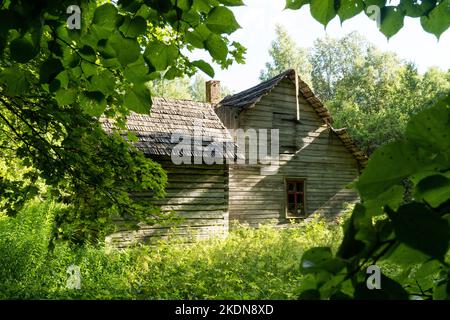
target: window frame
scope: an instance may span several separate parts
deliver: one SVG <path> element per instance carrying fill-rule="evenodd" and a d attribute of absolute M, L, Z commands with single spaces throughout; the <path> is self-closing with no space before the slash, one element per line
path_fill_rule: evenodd
<path fill-rule="evenodd" d="M 306 200 L 307 188 L 307 179 L 303 177 L 285 177 L 284 182 L 284 187 L 285 201 L 284 205 L 285 209 L 285 217 L 288 219 L 303 219 L 307 217 L 308 216 L 307 211 L 307 204 Z M 291 182 L 299 183 L 300 181 L 303 185 L 302 199 L 303 201 L 303 211 L 301 215 L 293 215 L 289 212 L 288 207 L 289 207 L 288 196 L 290 194 L 288 188 L 289 183 L 293 183 Z"/>

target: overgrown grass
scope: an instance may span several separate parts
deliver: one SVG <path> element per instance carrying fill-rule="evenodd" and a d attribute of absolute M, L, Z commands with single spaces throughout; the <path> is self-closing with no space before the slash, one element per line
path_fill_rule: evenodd
<path fill-rule="evenodd" d="M 340 242 L 341 231 L 339 226 L 330 227 L 326 222 L 314 220 L 306 224 L 285 229 L 280 229 L 267 225 L 257 229 L 242 226 L 234 231 L 225 239 L 206 240 L 193 244 L 185 244 L 175 241 L 161 243 L 154 247 L 138 246 L 124 250 L 108 249 L 101 244 L 89 245 L 74 249 L 65 244 L 58 244 L 52 252 L 47 250 L 54 213 L 62 207 L 49 202 L 35 202 L 28 205 L 16 218 L 0 218 L 0 299 L 211 299 L 296 299 L 302 278 L 298 268 L 302 252 L 313 246 L 334 246 Z M 67 268 L 72 265 L 80 266 L 81 275 L 81 290 L 69 289 L 66 285 L 68 277 Z"/>

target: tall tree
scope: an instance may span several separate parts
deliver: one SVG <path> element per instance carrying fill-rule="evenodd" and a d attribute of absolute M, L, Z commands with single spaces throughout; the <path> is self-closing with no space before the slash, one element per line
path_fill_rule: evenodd
<path fill-rule="evenodd" d="M 154 97 L 160 97 L 176 99 L 183 99 L 192 100 L 192 96 L 190 90 L 190 86 L 191 84 L 189 78 L 183 77 L 185 78 L 177 78 L 172 80 L 168 80 L 164 79 L 153 80 L 149 82 L 149 86 L 152 93 Z"/>
<path fill-rule="evenodd" d="M 333 113 L 336 127 L 347 127 L 361 148 L 370 154 L 378 147 L 394 139 L 399 139 L 403 136 L 406 125 L 409 118 L 449 90 L 450 86 L 447 73 L 436 69 L 431 69 L 424 75 L 419 74 L 414 64 L 401 61 L 397 56 L 388 52 L 383 52 L 371 47 L 361 62 L 355 64 L 351 73 L 336 82 L 335 89 L 332 97 L 326 101 Z M 430 78 L 429 72 L 435 76 Z"/>
<path fill-rule="evenodd" d="M 333 114 L 335 127 L 346 127 L 361 148 L 369 154 L 382 144 L 394 139 L 398 139 L 403 135 L 406 124 L 410 116 L 418 111 L 448 89 L 450 84 L 447 73 L 435 68 L 428 71 L 423 75 L 419 74 L 415 65 L 401 60 L 398 56 L 390 52 L 384 52 L 378 49 L 366 39 L 355 31 L 338 39 L 327 36 L 316 40 L 310 49 L 308 57 L 311 68 L 311 80 L 314 92 L 331 110 Z M 298 50 L 292 50 L 296 45 L 287 33 L 282 36 L 290 40 L 287 46 L 283 46 L 283 41 L 277 48 L 277 55 L 271 48 L 271 54 L 274 61 L 268 65 L 271 69 L 261 73 L 274 75 L 284 70 L 284 66 L 275 72 L 273 66 L 283 66 L 286 61 L 290 61 L 289 54 L 293 54 L 295 59 Z"/>
<path fill-rule="evenodd" d="M 356 67 L 364 63 L 364 59 L 368 51 L 374 48 L 363 37 L 356 32 L 352 32 L 339 39 L 335 39 L 328 36 L 315 40 L 313 47 L 310 51 L 309 60 L 312 66 L 311 76 L 313 88 L 318 97 L 326 102 L 334 97 L 337 83 L 343 79 L 351 75 Z"/>
<path fill-rule="evenodd" d="M 309 84 L 311 83 L 311 65 L 308 59 L 308 54 L 307 50 L 300 48 L 288 33 L 288 31 L 282 26 L 278 24 L 275 30 L 276 34 L 276 38 L 272 43 L 271 47 L 269 50 L 269 54 L 272 60 L 271 62 L 267 62 L 265 69 L 261 71 L 260 78 L 262 81 L 267 80 L 275 76 L 288 69 L 295 69 L 303 80 Z"/>

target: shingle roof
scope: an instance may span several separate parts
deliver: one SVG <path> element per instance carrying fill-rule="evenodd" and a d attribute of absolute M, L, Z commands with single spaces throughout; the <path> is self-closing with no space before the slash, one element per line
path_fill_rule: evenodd
<path fill-rule="evenodd" d="M 349 151 L 350 151 L 358 162 L 361 168 L 364 168 L 367 163 L 368 159 L 364 152 L 359 149 L 351 138 L 346 129 L 336 129 L 331 126 L 333 120 L 329 111 L 315 95 L 308 85 L 298 77 L 296 71 L 292 69 L 289 69 L 282 73 L 253 87 L 239 93 L 224 98 L 219 104 L 223 106 L 235 107 L 243 109 L 252 107 L 266 95 L 270 93 L 282 80 L 287 79 L 291 80 L 297 87 L 300 93 L 322 119 L 341 140 Z"/>
<path fill-rule="evenodd" d="M 201 142 L 202 148 L 194 149 L 190 156 L 201 156 L 202 149 L 212 143 L 224 150 L 224 142 L 232 143 L 232 139 L 227 130 L 215 113 L 211 104 L 186 100 L 180 100 L 160 98 L 152 98 L 152 107 L 149 115 L 133 113 L 127 117 L 127 123 L 126 128 L 137 136 L 139 140 L 133 144 L 148 155 L 171 156 L 173 147 L 179 143 L 171 141 L 173 133 L 179 133 L 192 139 L 192 144 L 200 145 L 194 141 L 193 136 L 201 134 L 206 137 L 212 137 L 212 142 L 207 141 Z M 102 118 L 102 124 L 106 131 L 110 132 L 114 127 L 113 123 L 106 118 Z M 225 157 L 234 157 L 233 153 L 224 154 Z"/>

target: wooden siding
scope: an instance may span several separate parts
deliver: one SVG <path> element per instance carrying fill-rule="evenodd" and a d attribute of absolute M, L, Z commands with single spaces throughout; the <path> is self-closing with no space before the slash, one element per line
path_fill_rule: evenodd
<path fill-rule="evenodd" d="M 185 219 L 169 234 L 183 236 L 187 242 L 191 239 L 201 239 L 225 235 L 228 231 L 228 169 L 226 165 L 175 165 L 168 159 L 156 159 L 168 173 L 168 184 L 166 190 L 166 198 L 156 201 L 164 212 L 175 211 Z M 167 237 L 170 229 L 162 227 L 142 225 L 139 231 L 122 230 L 108 237 L 108 241 L 112 243 L 117 247 L 124 247 L 136 242 L 150 243 Z M 145 193 L 137 196 L 149 196 Z"/>
<path fill-rule="evenodd" d="M 280 132 L 280 167 L 277 173 L 273 175 L 261 175 L 261 166 L 239 165 L 230 166 L 229 214 L 230 220 L 236 220 L 254 225 L 274 218 L 280 223 L 286 223 L 285 204 L 285 178 L 302 178 L 306 180 L 306 214 L 319 213 L 328 216 L 332 216 L 342 211 L 345 202 L 353 202 L 358 198 L 355 192 L 346 188 L 358 175 L 358 163 L 339 138 L 329 130 L 324 122 L 301 95 L 298 99 L 300 114 L 297 122 L 297 100 L 295 86 L 291 81 L 286 79 L 280 82 L 269 94 L 265 96 L 253 107 L 244 110 L 240 113 L 238 121 L 239 127 L 245 130 L 250 129 L 265 129 L 278 128 Z"/>

